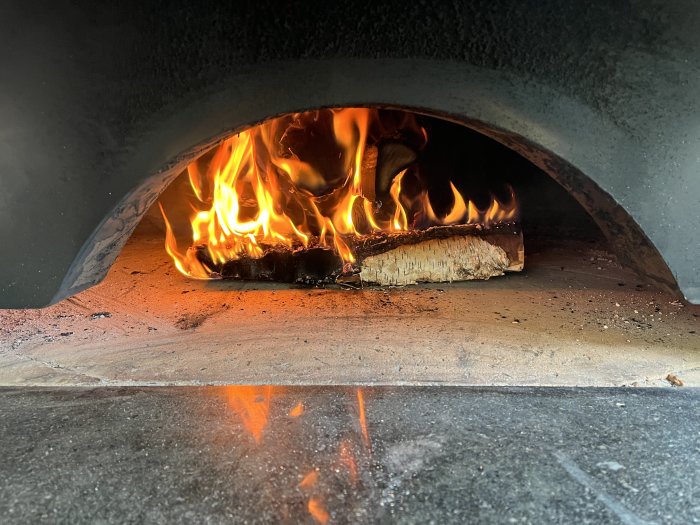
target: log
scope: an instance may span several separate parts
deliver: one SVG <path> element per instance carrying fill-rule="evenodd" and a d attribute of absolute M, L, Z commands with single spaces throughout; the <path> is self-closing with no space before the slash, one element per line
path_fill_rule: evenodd
<path fill-rule="evenodd" d="M 356 263 L 347 264 L 331 249 L 319 246 L 312 241 L 308 247 L 283 248 L 277 247 L 263 247 L 264 255 L 259 258 L 242 257 L 222 264 L 213 264 L 205 246 L 194 247 L 197 258 L 213 271 L 213 275 L 226 279 L 272 281 L 315 285 L 335 283 L 352 284 L 406 285 L 421 282 L 447 282 L 490 278 L 508 272 L 522 270 L 524 263 L 523 235 L 516 224 L 507 223 L 485 228 L 475 225 L 435 226 L 427 229 L 396 233 L 378 233 L 344 239 L 356 257 Z"/>
<path fill-rule="evenodd" d="M 385 285 L 407 285 L 419 282 L 448 282 L 488 278 L 502 275 L 511 266 L 511 262 L 502 248 L 480 237 L 479 236 L 454 236 L 443 239 L 433 239 L 415 244 L 406 244 L 380 254 L 363 258 L 359 275 L 360 281 Z"/>

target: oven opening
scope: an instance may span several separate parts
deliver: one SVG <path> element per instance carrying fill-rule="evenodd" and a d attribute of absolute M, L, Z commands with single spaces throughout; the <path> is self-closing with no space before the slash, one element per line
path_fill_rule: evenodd
<path fill-rule="evenodd" d="M 188 165 L 147 215 L 141 230 L 161 230 L 165 240 L 165 249 L 177 271 L 190 279 L 213 280 L 272 281 L 301 285 L 356 289 L 370 287 L 485 280 L 525 269 L 525 244 L 537 249 L 542 242 L 572 243 L 586 241 L 604 245 L 599 230 L 578 203 L 552 179 L 516 152 L 468 127 L 436 117 L 402 110 L 360 107 L 325 109 L 280 116 L 228 137 Z"/>

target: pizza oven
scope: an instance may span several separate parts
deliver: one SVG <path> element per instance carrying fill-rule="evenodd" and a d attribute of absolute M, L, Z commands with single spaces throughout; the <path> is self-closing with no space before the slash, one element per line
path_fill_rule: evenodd
<path fill-rule="evenodd" d="M 677 387 L 699 385 L 697 319 L 700 314 L 700 72 L 697 5 L 689 1 L 574 2 L 545 1 L 384 2 L 81 2 L 60 0 L 35 3 L 6 1 L 0 9 L 0 240 L 0 412 L 9 422 L 0 431 L 9 451 L 0 491 L 25 523 L 50 515 L 117 521 L 190 520 L 194 515 L 254 522 L 322 523 L 420 520 L 459 523 L 505 505 L 510 521 L 548 521 L 535 507 L 478 488 L 504 456 L 528 470 L 499 478 L 525 480 L 515 492 L 541 486 L 527 478 L 548 479 L 544 507 L 566 521 L 590 518 L 559 507 L 574 502 L 547 469 L 554 468 L 605 512 L 626 522 L 694 518 L 689 481 L 656 492 L 675 495 L 658 503 L 650 488 L 676 482 L 666 464 L 679 448 L 673 435 L 698 436 L 686 413 L 698 400 Z M 112 482 L 141 502 L 117 513 L 81 475 L 59 483 L 69 469 Z M 655 455 L 630 447 L 612 459 L 604 455 L 627 439 L 621 420 L 656 436 Z M 467 515 L 457 488 L 467 479 L 475 498 Z M 157 463 L 144 475 L 134 475 L 127 457 Z M 154 451 L 146 435 L 158 436 L 158 453 L 146 460 L 134 442 Z M 170 486 L 157 510 L 141 497 Z M 649 471 L 624 467 L 648 455 Z M 430 503 L 414 515 L 414 493 Z M 667 388 L 643 394 L 629 393 L 636 386 Z M 602 420 L 611 426 L 602 438 L 593 432 Z M 39 451 L 42 468 L 24 468 Z M 500 455 L 485 460 L 479 443 Z M 640 399 L 654 408 L 654 425 Z M 515 456 L 527 449 L 531 464 Z"/>

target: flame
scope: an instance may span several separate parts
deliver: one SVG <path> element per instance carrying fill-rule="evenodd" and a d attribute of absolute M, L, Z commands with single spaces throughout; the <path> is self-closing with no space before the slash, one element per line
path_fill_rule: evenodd
<path fill-rule="evenodd" d="M 390 188 L 390 201 L 383 206 L 362 195 L 363 163 L 372 125 L 382 125 L 379 110 L 364 108 L 344 108 L 294 114 L 271 120 L 225 139 L 214 151 L 187 167 L 187 174 L 194 197 L 191 225 L 191 248 L 182 252 L 165 212 L 161 206 L 166 228 L 165 246 L 178 271 L 192 278 L 205 279 L 216 277 L 213 269 L 200 260 L 196 247 L 205 246 L 209 258 L 215 266 L 244 256 L 253 258 L 262 257 L 266 248 L 277 247 L 296 249 L 312 245 L 333 248 L 346 264 L 356 261 L 347 239 L 377 232 L 394 233 L 416 228 L 415 217 L 423 217 L 422 226 L 473 223 L 489 224 L 514 219 L 516 211 L 515 199 L 503 204 L 494 197 L 487 210 L 479 210 L 472 201 L 467 201 L 450 181 L 454 205 L 440 218 L 433 209 L 427 190 L 423 189 L 418 195 L 407 196 L 402 188 L 408 169 L 395 176 Z M 293 138 L 325 120 L 331 120 L 326 134 L 332 134 L 332 141 L 322 154 L 297 153 Z M 423 142 L 427 142 L 427 132 L 416 123 L 414 115 L 407 113 L 401 125 L 413 129 Z M 335 146 L 338 155 L 331 164 L 320 162 L 316 157 L 328 155 Z"/>
<path fill-rule="evenodd" d="M 227 386 L 226 393 L 229 404 L 242 420 L 244 427 L 253 437 L 258 445 L 262 440 L 263 434 L 268 422 L 270 403 L 272 392 L 272 386 Z"/>
<path fill-rule="evenodd" d="M 407 170 L 404 170 L 399 173 L 393 181 L 390 190 L 390 194 L 395 206 L 395 210 L 392 225 L 395 231 L 404 231 L 408 229 L 408 221 L 406 211 L 400 201 L 401 187 L 401 182 Z"/>

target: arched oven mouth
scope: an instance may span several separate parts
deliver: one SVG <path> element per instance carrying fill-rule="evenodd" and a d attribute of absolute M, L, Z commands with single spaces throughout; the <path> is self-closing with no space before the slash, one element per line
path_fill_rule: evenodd
<path fill-rule="evenodd" d="M 402 284 L 488 278 L 524 268 L 524 247 L 538 239 L 591 240 L 604 243 L 622 265 L 637 273 L 641 282 L 677 294 L 678 287 L 663 258 L 631 216 L 608 193 L 570 163 L 520 136 L 465 117 L 422 107 L 393 106 L 384 103 L 326 107 L 299 112 L 283 113 L 210 139 L 182 154 L 130 191 L 93 232 L 76 257 L 55 298 L 54 302 L 100 282 L 142 217 L 169 238 L 165 246 L 179 271 L 191 278 L 263 280 L 312 285 L 359 287 L 375 284 Z M 363 276 L 362 262 L 403 244 L 403 250 L 426 241 L 441 241 L 440 251 L 449 250 L 455 237 L 463 237 L 455 247 L 460 253 L 478 247 L 488 260 L 485 271 L 473 271 L 478 258 L 456 262 L 449 271 L 439 256 L 428 256 L 427 271 L 421 267 L 403 279 L 394 278 L 406 268 L 395 269 L 387 276 L 381 269 L 398 257 L 405 259 L 402 250 L 383 257 L 378 266 L 368 264 Z M 485 237 L 495 241 L 495 250 L 482 243 Z M 261 183 L 256 194 L 252 182 L 257 176 Z M 358 249 L 360 261 L 352 261 Z M 164 229 L 163 216 L 171 226 Z"/>

